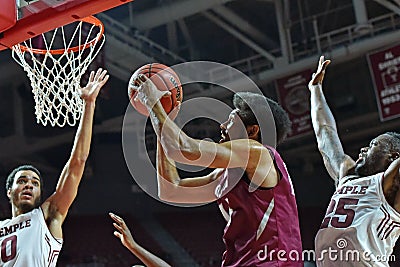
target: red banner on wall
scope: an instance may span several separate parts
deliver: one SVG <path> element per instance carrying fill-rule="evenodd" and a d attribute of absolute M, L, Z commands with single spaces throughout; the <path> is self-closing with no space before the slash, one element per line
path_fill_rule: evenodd
<path fill-rule="evenodd" d="M 310 112 L 310 93 L 308 87 L 308 83 L 311 78 L 312 72 L 311 70 L 306 70 L 287 77 L 276 80 L 276 86 L 280 104 L 288 113 L 290 118 L 292 122 L 292 132 L 289 136 L 291 137 L 299 135 L 310 132 L 312 129 L 311 117 Z"/>
<path fill-rule="evenodd" d="M 392 119 L 400 116 L 400 46 L 396 46 L 377 52 L 371 53 L 367 55 L 370 70 L 374 85 L 377 103 L 381 121 Z"/>

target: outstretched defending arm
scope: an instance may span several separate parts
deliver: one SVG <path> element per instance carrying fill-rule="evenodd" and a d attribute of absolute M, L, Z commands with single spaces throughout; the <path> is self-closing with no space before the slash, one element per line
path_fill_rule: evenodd
<path fill-rule="evenodd" d="M 127 248 L 138 258 L 148 267 L 170 267 L 170 265 L 161 259 L 145 249 L 135 242 L 128 227 L 122 218 L 112 213 L 109 213 L 110 217 L 114 220 L 113 224 L 117 231 L 114 232 L 114 235 L 121 240 L 121 243 Z"/>
<path fill-rule="evenodd" d="M 84 101 L 83 113 L 76 134 L 71 154 L 69 159 L 63 169 L 57 184 L 56 190 L 42 205 L 43 212 L 50 231 L 56 238 L 62 238 L 62 233 L 61 226 L 73 201 L 77 194 L 78 187 L 82 177 L 86 161 L 88 157 L 91 143 L 93 120 L 96 99 L 101 88 L 107 81 L 109 77 L 106 70 L 99 68 L 96 73 L 91 72 L 88 84 L 80 90 L 81 97 Z"/>
<path fill-rule="evenodd" d="M 313 75 L 311 80 L 308 85 L 311 95 L 311 113 L 312 123 L 317 140 L 319 150 L 323 158 L 325 166 L 329 174 L 335 181 L 345 176 L 349 170 L 355 166 L 355 161 L 345 154 L 340 140 L 338 134 L 335 120 L 331 111 L 329 108 L 322 90 L 322 84 L 326 68 L 330 64 L 330 60 L 324 60 L 324 56 L 321 56 L 319 62 L 318 69 Z"/>

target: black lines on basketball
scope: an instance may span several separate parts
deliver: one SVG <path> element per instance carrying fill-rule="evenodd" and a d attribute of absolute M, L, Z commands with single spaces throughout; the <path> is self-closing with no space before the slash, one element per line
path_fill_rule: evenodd
<path fill-rule="evenodd" d="M 168 70 L 173 70 L 169 68 L 167 69 L 158 67 L 152 66 L 153 69 L 157 70 L 157 72 L 162 72 L 160 71 L 165 72 L 166 72 L 176 77 L 178 77 L 175 75 L 177 74 Z"/>
<path fill-rule="evenodd" d="M 149 67 L 148 73 L 148 77 L 151 77 L 152 69 L 152 64 L 150 64 Z"/>
<path fill-rule="evenodd" d="M 159 63 L 152 63 L 143 66 L 136 71 L 134 75 L 142 74 L 147 76 L 155 85 L 160 91 L 166 91 L 171 93 L 169 97 L 166 96 L 161 98 L 160 101 L 164 109 L 167 113 L 171 112 L 178 103 L 182 101 L 182 90 L 179 78 L 175 72 L 169 67 Z M 132 95 L 133 97 L 136 93 L 135 89 L 132 88 L 128 91 L 131 97 L 131 103 L 136 110 L 143 115 L 148 116 L 148 111 L 146 107 L 140 103 L 136 101 L 132 100 Z M 130 80 L 135 79 L 133 75 Z"/>

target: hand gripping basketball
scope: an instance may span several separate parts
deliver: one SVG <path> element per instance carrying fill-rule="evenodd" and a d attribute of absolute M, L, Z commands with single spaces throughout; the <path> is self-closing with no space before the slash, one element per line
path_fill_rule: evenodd
<path fill-rule="evenodd" d="M 171 93 L 168 91 L 164 91 L 158 90 L 154 83 L 148 78 L 143 75 L 144 74 L 139 74 L 136 80 L 135 79 L 135 84 L 139 85 L 137 89 L 137 91 L 133 100 L 136 102 L 140 101 L 143 104 L 149 109 L 150 109 L 160 100 L 164 97 L 170 97 Z"/>
<path fill-rule="evenodd" d="M 140 68 L 131 76 L 128 87 L 128 93 L 132 106 L 140 113 L 148 117 L 148 108 L 152 108 L 155 103 L 159 100 L 167 114 L 168 114 L 181 103 L 183 95 L 181 84 L 178 76 L 172 69 L 164 65 L 158 63 L 146 64 Z"/>

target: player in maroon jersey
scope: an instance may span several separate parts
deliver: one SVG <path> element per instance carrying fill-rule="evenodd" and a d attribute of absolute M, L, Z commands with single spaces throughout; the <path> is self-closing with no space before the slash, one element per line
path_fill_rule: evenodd
<path fill-rule="evenodd" d="M 210 202 L 217 199 L 222 213 L 228 222 L 223 237 L 226 247 L 223 257 L 222 266 L 303 266 L 299 259 L 302 251 L 297 209 L 294 192 L 289 175 L 281 158 L 274 148 L 263 144 L 261 139 L 266 137 L 257 118 L 267 119 L 269 128 L 276 130 L 277 144 L 281 143 L 289 132 L 291 124 L 287 114 L 277 103 L 261 95 L 247 92 L 236 93 L 233 100 L 235 108 L 229 115 L 228 120 L 221 125 L 221 140 L 219 144 L 212 142 L 190 138 L 168 117 L 158 100 L 165 92 L 160 92 L 150 80 L 143 76 L 139 78 L 138 96 L 136 101 L 140 101 L 148 107 L 152 123 L 159 140 L 158 145 L 157 160 L 159 191 L 160 198 L 169 202 L 200 203 Z M 182 179 L 178 175 L 174 161 L 194 165 L 215 168 L 213 172 L 203 177 Z M 199 189 L 187 194 L 183 193 L 187 187 Z M 269 133 L 274 133 L 271 129 Z"/>

